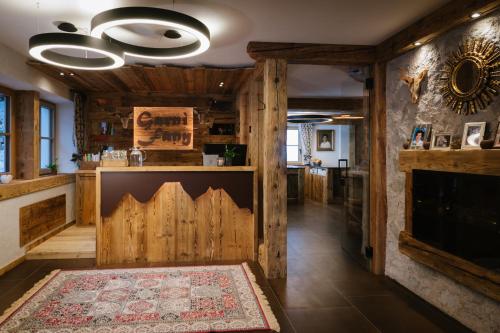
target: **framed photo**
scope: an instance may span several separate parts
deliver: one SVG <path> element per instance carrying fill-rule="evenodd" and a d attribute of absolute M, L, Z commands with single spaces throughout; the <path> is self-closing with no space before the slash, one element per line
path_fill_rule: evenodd
<path fill-rule="evenodd" d="M 494 144 L 493 148 L 500 148 L 500 121 L 497 126 L 497 128 Z"/>
<path fill-rule="evenodd" d="M 416 124 L 418 125 L 414 126 L 412 131 L 411 138 L 410 148 L 413 149 L 423 149 L 423 146 L 424 142 L 429 141 L 430 137 L 432 126 L 431 124 Z"/>
<path fill-rule="evenodd" d="M 450 150 L 451 144 L 452 134 L 450 133 L 433 133 L 432 138 L 431 145 L 431 149 L 436 150 Z"/>
<path fill-rule="evenodd" d="M 472 122 L 464 124 L 464 132 L 463 132 L 461 148 L 464 149 L 480 149 L 480 143 L 484 136 L 485 129 L 486 125 L 486 122 Z"/>
<path fill-rule="evenodd" d="M 317 137 L 317 141 L 316 150 L 319 151 L 335 151 L 335 130 L 317 130 L 316 133 Z"/>

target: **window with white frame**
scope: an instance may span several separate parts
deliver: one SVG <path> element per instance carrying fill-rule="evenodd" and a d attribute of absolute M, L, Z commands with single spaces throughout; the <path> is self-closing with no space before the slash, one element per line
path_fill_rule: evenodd
<path fill-rule="evenodd" d="M 40 108 L 40 169 L 42 174 L 46 173 L 50 173 L 50 166 L 55 163 L 54 148 L 55 140 L 55 107 L 49 104 L 41 103 Z"/>
<path fill-rule="evenodd" d="M 291 163 L 300 161 L 299 154 L 299 132 L 298 127 L 289 127 L 287 130 L 287 139 L 286 143 L 287 157 L 287 162 L 291 162 Z"/>

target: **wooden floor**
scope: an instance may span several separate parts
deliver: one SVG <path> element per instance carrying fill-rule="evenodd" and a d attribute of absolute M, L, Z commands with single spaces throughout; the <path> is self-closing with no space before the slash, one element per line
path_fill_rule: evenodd
<path fill-rule="evenodd" d="M 26 259 L 65 259 L 88 258 L 96 258 L 96 231 L 95 226 L 77 226 L 73 225 L 54 236 L 27 252 Z"/>

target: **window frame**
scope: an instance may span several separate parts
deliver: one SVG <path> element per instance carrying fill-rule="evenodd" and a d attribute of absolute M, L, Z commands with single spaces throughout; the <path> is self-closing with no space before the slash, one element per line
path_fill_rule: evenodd
<path fill-rule="evenodd" d="M 14 94 L 11 90 L 0 86 L 0 95 L 7 97 L 7 121 L 6 132 L 0 132 L 0 136 L 6 137 L 7 160 L 6 161 L 6 171 L 0 173 L 0 175 L 9 174 L 15 174 L 15 166 L 14 143 L 14 134 L 13 130 L 14 126 L 13 107 L 13 98 Z"/>
<path fill-rule="evenodd" d="M 285 143 L 286 145 L 286 151 L 288 151 L 288 146 L 292 146 L 294 147 L 296 146 L 298 150 L 298 160 L 296 161 L 289 161 L 288 158 L 288 153 L 287 156 L 287 164 L 291 165 L 295 165 L 300 164 L 302 160 L 301 155 L 301 144 L 299 127 L 297 126 L 289 126 L 291 125 L 287 126 L 287 131 L 290 130 L 296 130 L 298 139 L 297 145 L 288 145 L 288 136 L 287 134 L 287 139 Z"/>
<path fill-rule="evenodd" d="M 39 111 L 39 157 L 38 162 L 40 173 L 39 171 L 40 176 L 52 174 L 52 170 L 41 166 L 42 157 L 41 154 L 41 146 L 42 140 L 49 140 L 50 144 L 50 164 L 55 163 L 56 154 L 55 150 L 56 134 L 56 105 L 52 103 L 42 100 L 40 100 Z M 46 108 L 51 111 L 51 115 L 50 119 L 51 123 L 51 132 L 49 137 L 42 137 L 41 130 L 42 132 L 41 120 L 41 116 L 42 108 Z"/>

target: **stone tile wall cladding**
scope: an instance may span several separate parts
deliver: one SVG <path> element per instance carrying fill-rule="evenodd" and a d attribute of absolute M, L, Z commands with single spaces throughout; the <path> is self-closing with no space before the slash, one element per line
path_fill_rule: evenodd
<path fill-rule="evenodd" d="M 386 274 L 473 330 L 480 332 L 500 332 L 500 303 L 469 289 L 433 270 L 416 262 L 398 251 L 398 238 L 400 231 L 404 229 L 404 192 L 405 182 L 404 173 L 399 172 L 398 154 L 405 140 L 409 138 L 412 127 L 417 123 L 432 123 L 434 132 L 446 131 L 461 136 L 465 122 L 487 121 L 491 131 L 496 131 L 497 123 L 500 119 L 500 96 L 497 96 L 489 107 L 475 115 L 463 116 L 453 112 L 446 106 L 438 88 L 440 73 L 448 54 L 456 49 L 461 41 L 470 37 L 486 37 L 500 44 L 500 11 L 496 12 L 486 17 L 476 20 L 467 25 L 455 29 L 427 44 L 388 63 L 387 72 L 387 180 L 388 199 L 387 244 Z M 424 80 L 418 104 L 411 104 L 408 88 L 399 78 L 401 67 L 413 76 L 425 67 L 429 69 L 428 78 Z"/>

